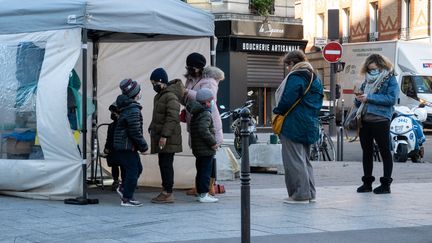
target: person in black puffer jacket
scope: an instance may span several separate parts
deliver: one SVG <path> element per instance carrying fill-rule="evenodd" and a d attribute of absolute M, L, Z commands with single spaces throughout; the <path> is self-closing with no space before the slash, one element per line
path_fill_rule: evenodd
<path fill-rule="evenodd" d="M 124 79 L 120 84 L 120 89 L 122 90 L 122 94 L 117 97 L 116 103 L 120 112 L 120 116 L 114 132 L 114 148 L 118 153 L 121 164 L 125 170 L 125 178 L 123 183 L 117 190 L 122 199 L 121 204 L 123 206 L 142 206 L 142 203 L 134 199 L 133 196 L 139 176 L 143 169 L 138 152 L 144 153 L 148 150 L 148 146 L 143 136 L 143 120 L 141 112 L 142 106 L 137 102 L 140 98 L 140 86 L 136 81 L 129 79 Z"/>
<path fill-rule="evenodd" d="M 198 201 L 204 203 L 218 202 L 218 199 L 210 195 L 209 194 L 209 186 L 212 167 L 212 162 L 218 146 L 215 136 L 215 132 L 211 114 L 212 106 L 214 106 L 214 99 L 213 94 L 210 89 L 203 88 L 197 91 L 196 100 L 188 102 L 186 108 L 191 115 L 192 115 L 189 128 L 190 128 L 191 142 L 192 152 L 196 158 L 196 167 L 197 173 L 195 182 L 198 195 Z"/>
<path fill-rule="evenodd" d="M 124 169 L 122 169 L 119 160 L 117 153 L 114 148 L 114 132 L 118 122 L 119 111 L 115 102 L 109 106 L 109 110 L 111 114 L 112 123 L 109 124 L 107 131 L 107 136 L 105 145 L 104 150 L 105 155 L 106 153 L 106 160 L 109 167 L 111 167 L 111 173 L 114 181 L 112 185 L 112 190 L 115 191 L 120 184 L 119 177 L 121 173 L 121 181 L 124 181 L 125 175 Z"/>

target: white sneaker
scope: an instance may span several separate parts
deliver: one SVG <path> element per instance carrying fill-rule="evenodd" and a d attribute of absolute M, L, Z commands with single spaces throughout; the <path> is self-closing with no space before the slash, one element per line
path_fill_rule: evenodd
<path fill-rule="evenodd" d="M 121 200 L 121 206 L 130 207 L 140 207 L 144 205 L 140 202 L 136 200 Z"/>
<path fill-rule="evenodd" d="M 297 200 L 290 197 L 286 199 L 285 198 L 284 203 L 289 204 L 308 204 L 309 202 L 309 200 L 308 199 L 304 200 Z"/>
<path fill-rule="evenodd" d="M 201 193 L 198 198 L 198 201 L 202 203 L 213 203 L 218 201 L 218 199 L 212 196 L 207 193 Z"/>

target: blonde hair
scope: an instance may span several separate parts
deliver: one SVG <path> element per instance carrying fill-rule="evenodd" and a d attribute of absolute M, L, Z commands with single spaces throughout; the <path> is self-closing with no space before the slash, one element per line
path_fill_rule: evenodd
<path fill-rule="evenodd" d="M 369 65 L 373 63 L 380 69 L 384 69 L 390 72 L 393 70 L 393 65 L 388 58 L 382 55 L 374 53 L 368 56 L 362 66 L 360 73 L 364 75 L 365 74 L 369 71 L 368 68 Z"/>

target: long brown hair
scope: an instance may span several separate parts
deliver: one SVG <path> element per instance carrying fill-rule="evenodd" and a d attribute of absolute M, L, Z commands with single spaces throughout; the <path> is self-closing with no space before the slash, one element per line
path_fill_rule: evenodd
<path fill-rule="evenodd" d="M 368 56 L 363 64 L 360 72 L 364 75 L 365 74 L 369 71 L 368 68 L 368 67 L 370 64 L 375 63 L 380 70 L 384 69 L 390 72 L 391 71 L 393 70 L 393 66 L 389 59 L 386 57 L 375 53 Z"/>

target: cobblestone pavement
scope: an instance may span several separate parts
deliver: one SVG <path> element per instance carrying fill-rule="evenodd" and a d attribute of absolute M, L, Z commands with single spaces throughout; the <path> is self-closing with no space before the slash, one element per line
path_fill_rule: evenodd
<path fill-rule="evenodd" d="M 395 164 L 394 182 L 392 186 L 392 193 L 387 195 L 357 194 L 354 189 L 359 185 L 361 173 L 361 163 L 357 162 L 314 163 L 317 185 L 317 202 L 303 205 L 288 205 L 283 203 L 283 199 L 287 197 L 283 176 L 269 173 L 252 173 L 251 178 L 251 228 L 252 242 L 365 242 L 432 242 L 432 198 L 431 194 L 432 180 L 432 164 Z M 0 242 L 179 242 L 183 241 L 202 242 L 240 242 L 241 230 L 240 205 L 240 180 L 224 182 L 227 189 L 227 193 L 219 195 L 220 201 L 214 204 L 199 204 L 194 197 L 186 196 L 183 190 L 175 191 L 176 200 L 175 204 L 165 205 L 150 204 L 150 198 L 156 195 L 158 188 L 139 188 L 136 198 L 144 202 L 144 206 L 139 208 L 129 208 L 121 207 L 119 198 L 114 192 L 93 188 L 89 190 L 89 198 L 99 198 L 100 204 L 83 206 L 67 205 L 60 201 L 33 200 L 4 196 L 0 196 Z M 380 163 L 375 163 L 375 174 L 378 178 L 382 172 Z"/>

